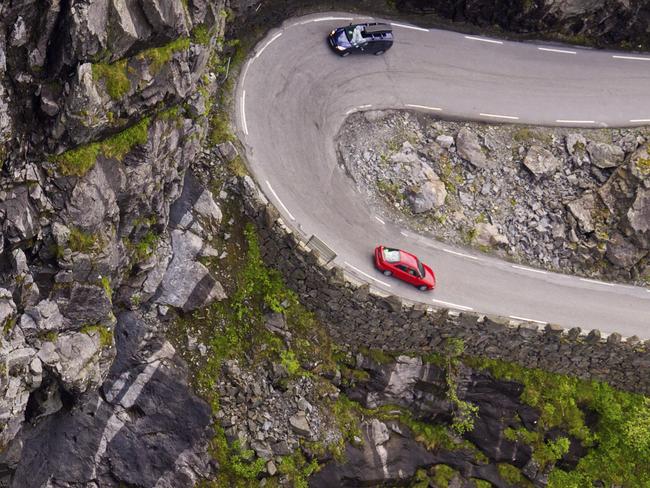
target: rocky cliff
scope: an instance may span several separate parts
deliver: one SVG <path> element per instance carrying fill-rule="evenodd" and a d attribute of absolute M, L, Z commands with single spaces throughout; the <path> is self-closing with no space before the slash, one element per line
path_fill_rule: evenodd
<path fill-rule="evenodd" d="M 168 478 L 167 485 L 188 484 L 202 468 L 191 453 L 200 446 L 209 419 L 206 406 L 191 394 L 172 346 L 161 338 L 155 315 L 146 324 L 139 315 L 119 313 L 152 299 L 164 310 L 169 306 L 188 310 L 224 296 L 221 285 L 197 259 L 210 251 L 201 238 L 205 226 L 218 224 L 221 214 L 211 195 L 186 174 L 204 139 L 209 99 L 219 85 L 208 66 L 219 62 L 216 41 L 224 28 L 223 2 L 165 0 L 128 2 L 109 0 L 68 2 L 56 0 L 48 2 L 18 1 L 0 4 L 0 212 L 2 252 L 0 278 L 0 466 L 1 484 L 13 479 L 13 486 L 132 485 L 151 486 Z M 196 412 L 180 428 L 180 412 Z M 144 469 L 133 470 L 134 461 Z"/>
<path fill-rule="evenodd" d="M 588 0 L 496 1 L 472 0 L 454 1 L 420 0 L 397 0 L 396 5 L 399 11 L 410 13 L 433 13 L 456 22 L 464 22 L 487 28 L 496 27 L 505 31 L 523 34 L 545 35 L 569 41 L 603 46 L 614 45 L 635 49 L 646 49 L 650 44 L 650 6 L 646 0 L 621 1 L 617 0 Z"/>

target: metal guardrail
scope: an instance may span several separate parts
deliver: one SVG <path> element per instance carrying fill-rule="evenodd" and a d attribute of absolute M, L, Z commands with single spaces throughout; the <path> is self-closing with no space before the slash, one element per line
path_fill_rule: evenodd
<path fill-rule="evenodd" d="M 317 251 L 322 259 L 327 263 L 329 263 L 335 259 L 337 255 L 334 251 L 321 240 L 314 235 L 312 235 L 307 242 L 306 246 L 313 250 Z"/>

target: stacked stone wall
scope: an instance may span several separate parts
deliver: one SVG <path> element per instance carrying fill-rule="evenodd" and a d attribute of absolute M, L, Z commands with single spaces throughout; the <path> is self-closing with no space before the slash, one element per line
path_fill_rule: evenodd
<path fill-rule="evenodd" d="M 240 184 L 246 214 L 256 223 L 265 264 L 281 272 L 289 287 L 298 293 L 302 302 L 327 326 L 333 339 L 337 342 L 351 346 L 423 354 L 440 350 L 446 339 L 452 337 L 464 339 L 466 354 L 514 362 L 523 366 L 590 379 L 602 380 L 618 388 L 650 395 L 650 341 L 641 342 L 637 337 L 622 338 L 617 332 L 603 338 L 599 330 L 593 330 L 586 334 L 578 328 L 566 329 L 552 323 L 543 327 L 535 323 L 517 321 L 501 317 L 432 307 L 421 303 L 411 303 L 399 297 L 388 295 L 357 280 L 340 267 L 326 263 L 317 252 L 307 245 L 308 239 L 289 228 L 250 177 L 245 177 Z"/>

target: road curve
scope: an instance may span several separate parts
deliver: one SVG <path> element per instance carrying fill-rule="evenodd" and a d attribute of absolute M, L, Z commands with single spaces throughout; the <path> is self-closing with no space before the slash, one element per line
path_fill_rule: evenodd
<path fill-rule="evenodd" d="M 436 242 L 434 238 L 402 229 L 374 214 L 337 163 L 334 139 L 347 114 L 355 110 L 417 107 L 421 110 L 434 110 L 444 117 L 580 127 L 632 126 L 650 122 L 650 57 L 551 45 L 501 41 L 445 31 L 420 29 L 404 24 L 394 24 L 396 43 L 386 55 L 338 57 L 327 48 L 324 38 L 332 28 L 349 23 L 351 14 L 331 13 L 292 19 L 270 33 L 258 46 L 242 70 L 236 92 L 236 119 L 238 133 L 246 149 L 249 167 L 267 197 L 273 202 L 289 225 L 307 236 L 316 235 L 337 253 L 336 263 L 375 287 L 417 302 L 566 326 L 650 338 L 650 289 L 594 281 L 517 266 L 477 253 Z M 377 243 L 409 249 L 434 268 L 439 283 L 435 291 L 426 293 L 384 276 L 372 267 L 371 252 Z"/>

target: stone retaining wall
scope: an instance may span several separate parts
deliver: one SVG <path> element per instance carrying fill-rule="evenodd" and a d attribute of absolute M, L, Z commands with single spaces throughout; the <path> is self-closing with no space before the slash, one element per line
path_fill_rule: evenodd
<path fill-rule="evenodd" d="M 499 317 L 432 307 L 424 304 L 408 302 L 398 297 L 386 294 L 358 281 L 339 267 L 326 264 L 317 253 L 306 245 L 307 236 L 299 236 L 286 225 L 279 214 L 249 177 L 244 177 L 240 186 L 246 212 L 258 228 L 263 257 L 267 265 L 281 272 L 290 288 L 298 293 L 302 302 L 327 325 L 334 340 L 343 344 L 394 351 L 424 353 L 437 351 L 448 337 L 463 338 L 467 354 L 515 362 L 525 367 L 533 367 L 588 379 L 599 379 L 626 390 L 650 394 L 650 341 L 641 342 L 637 337 L 623 338 L 615 332 L 604 339 L 598 329 L 585 334 L 578 328 L 567 330 L 552 324 L 542 327 L 536 324 Z"/>

